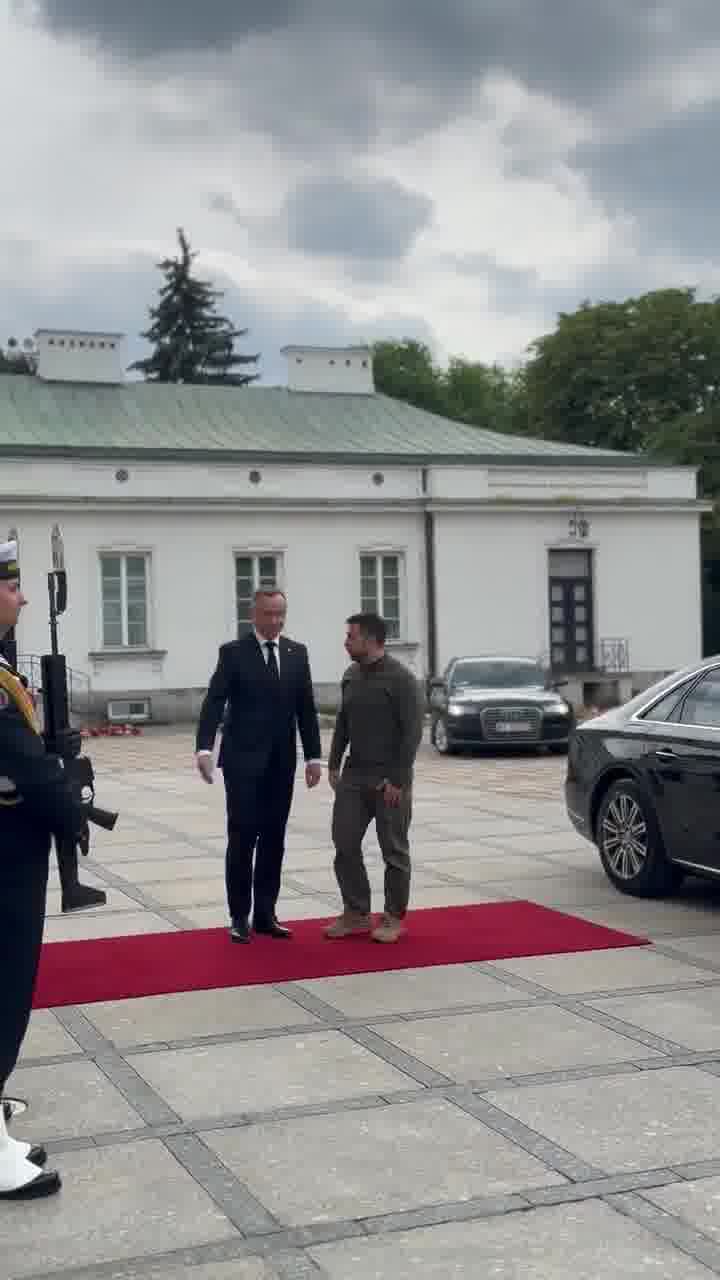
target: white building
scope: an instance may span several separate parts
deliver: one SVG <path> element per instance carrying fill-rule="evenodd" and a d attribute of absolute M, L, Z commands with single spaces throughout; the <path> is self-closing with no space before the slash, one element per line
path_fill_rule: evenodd
<path fill-rule="evenodd" d="M 70 602 L 59 633 L 71 669 L 88 677 L 97 711 L 127 718 L 128 705 L 160 722 L 195 716 L 220 645 L 246 625 L 253 587 L 277 581 L 289 597 L 288 632 L 308 643 L 320 704 L 333 704 L 344 664 L 344 619 L 359 607 L 380 609 L 389 621 L 394 650 L 422 676 L 440 672 L 456 654 L 544 655 L 558 675 L 569 675 L 574 697 L 596 697 L 596 686 L 610 679 L 621 694 L 701 655 L 699 520 L 695 470 L 654 465 L 644 458 L 509 436 L 452 423 L 374 393 L 370 350 L 288 347 L 289 387 L 237 389 L 125 382 L 123 335 L 40 331 L 38 376 L 0 376 L 0 536 L 12 528 L 19 534 L 24 589 L 30 598 L 16 640 L 26 660 L 48 648 L 46 577 L 53 525 L 63 530 Z"/>

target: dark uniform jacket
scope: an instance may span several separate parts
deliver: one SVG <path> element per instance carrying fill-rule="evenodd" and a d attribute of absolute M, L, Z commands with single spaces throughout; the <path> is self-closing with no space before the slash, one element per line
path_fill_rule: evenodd
<path fill-rule="evenodd" d="M 38 834 L 77 837 L 84 824 L 82 806 L 69 786 L 59 759 L 47 753 L 37 725 L 34 706 L 22 677 L 0 657 L 0 845 L 12 837 L 31 837 Z"/>

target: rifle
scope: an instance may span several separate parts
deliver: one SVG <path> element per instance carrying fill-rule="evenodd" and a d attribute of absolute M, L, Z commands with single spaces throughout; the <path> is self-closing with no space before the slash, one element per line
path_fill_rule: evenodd
<path fill-rule="evenodd" d="M 86 820 L 84 830 L 78 840 L 55 837 L 55 846 L 61 883 L 63 912 L 104 905 L 107 899 L 105 892 L 80 883 L 78 876 L 78 849 L 87 857 L 90 845 L 90 823 L 110 831 L 114 829 L 119 814 L 101 808 L 95 804 L 95 776 L 91 760 L 82 754 L 82 739 L 79 731 L 71 727 L 70 718 L 66 658 L 58 651 L 58 619 L 67 608 L 67 575 L 64 565 L 64 551 L 59 527 L 55 526 L 52 535 L 53 570 L 48 574 L 51 652 L 41 657 L 41 678 L 44 718 L 43 737 L 47 750 L 61 758 L 66 775 L 82 804 Z"/>

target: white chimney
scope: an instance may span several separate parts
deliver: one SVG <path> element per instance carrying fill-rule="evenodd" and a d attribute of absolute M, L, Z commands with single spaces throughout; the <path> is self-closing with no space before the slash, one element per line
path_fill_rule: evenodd
<path fill-rule="evenodd" d="M 37 376 L 46 381 L 81 383 L 120 384 L 124 382 L 126 355 L 124 334 L 64 329 L 37 329 L 35 336 L 37 347 Z"/>
<path fill-rule="evenodd" d="M 356 395 L 369 395 L 374 393 L 371 349 L 365 346 L 339 347 L 287 346 L 281 350 L 288 360 L 288 389 L 297 392 L 334 393 Z"/>

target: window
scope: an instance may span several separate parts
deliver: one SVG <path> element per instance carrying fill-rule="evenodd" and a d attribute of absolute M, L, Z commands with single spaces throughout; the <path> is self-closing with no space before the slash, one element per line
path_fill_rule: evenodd
<path fill-rule="evenodd" d="M 687 696 L 684 703 L 680 719 L 682 724 L 696 725 L 720 729 L 720 670 L 715 669 L 702 679 Z"/>
<path fill-rule="evenodd" d="M 255 591 L 262 588 L 273 588 L 282 586 L 281 557 L 274 553 L 237 554 L 235 562 L 236 604 L 237 632 L 239 637 L 251 628 L 251 613 Z"/>
<path fill-rule="evenodd" d="M 655 722 L 671 722 L 677 720 L 676 711 L 692 682 L 688 681 L 677 687 L 654 703 L 640 718 L 644 720 Z"/>
<path fill-rule="evenodd" d="M 102 622 L 103 642 L 104 648 L 144 648 L 148 646 L 148 557 L 141 553 L 129 553 L 125 554 L 103 553 L 100 558 L 101 566 Z"/>
<path fill-rule="evenodd" d="M 388 639 L 397 640 L 401 635 L 400 584 L 401 570 L 401 557 L 396 553 L 382 553 L 378 554 L 363 554 L 360 561 L 361 581 L 361 612 L 376 612 L 382 615 L 387 625 Z"/>

